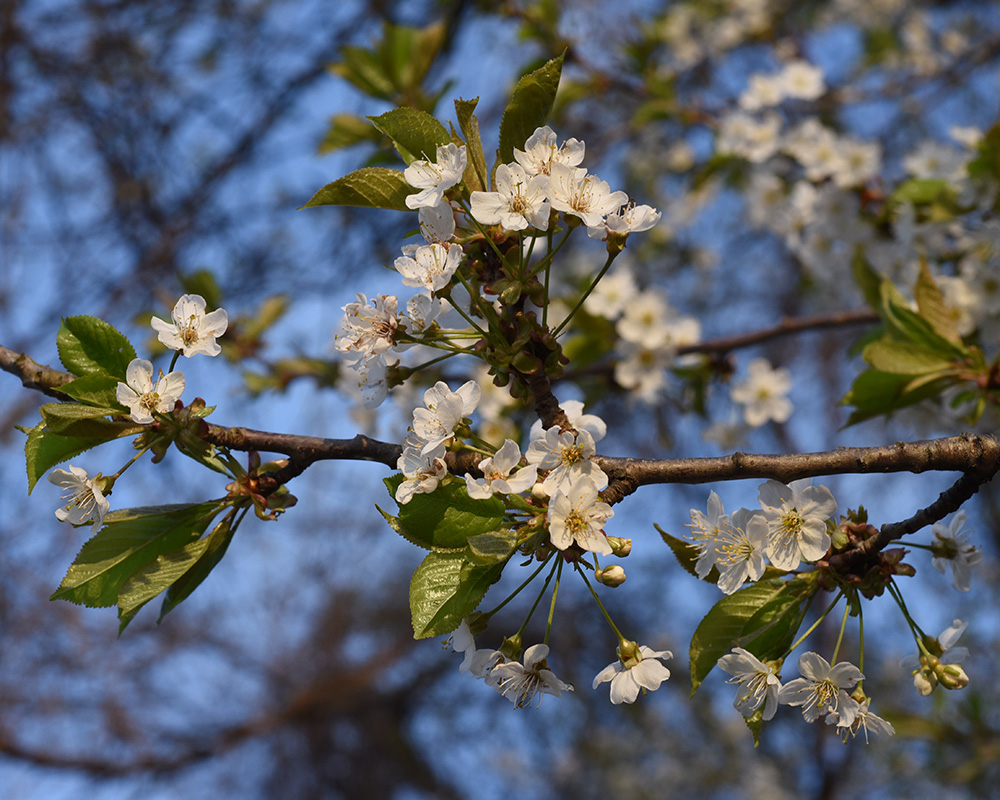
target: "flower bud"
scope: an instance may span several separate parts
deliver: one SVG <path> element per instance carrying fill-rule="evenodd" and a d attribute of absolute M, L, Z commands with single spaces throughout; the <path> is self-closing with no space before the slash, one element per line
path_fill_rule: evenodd
<path fill-rule="evenodd" d="M 923 668 L 913 672 L 914 684 L 919 693 L 923 696 L 927 696 L 931 694 L 938 683 L 938 679 L 934 672 L 928 668 Z"/>
<path fill-rule="evenodd" d="M 606 538 L 612 549 L 612 553 L 617 557 L 622 558 L 626 557 L 630 554 L 632 545 L 632 538 L 608 537 Z"/>
<path fill-rule="evenodd" d="M 943 687 L 950 690 L 956 690 L 965 688 L 969 684 L 969 679 L 963 668 L 957 664 L 941 664 L 935 671 L 936 676 Z"/>
<path fill-rule="evenodd" d="M 621 639 L 617 649 L 620 659 L 626 668 L 630 668 L 639 663 L 642 659 L 641 651 L 637 643 L 629 640 Z"/>
<path fill-rule="evenodd" d="M 606 586 L 613 587 L 619 586 L 626 581 L 626 574 L 622 567 L 618 565 L 613 565 L 605 568 L 599 569 L 595 572 L 596 579 Z"/>

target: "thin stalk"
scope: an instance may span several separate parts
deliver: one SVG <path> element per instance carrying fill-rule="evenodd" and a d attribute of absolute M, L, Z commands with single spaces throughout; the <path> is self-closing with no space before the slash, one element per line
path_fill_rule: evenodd
<path fill-rule="evenodd" d="M 553 335 L 558 335 L 572 319 L 579 310 L 608 270 L 618 254 L 614 253 L 609 255 L 605 264 L 594 280 L 587 289 L 570 313 L 554 331 Z"/>

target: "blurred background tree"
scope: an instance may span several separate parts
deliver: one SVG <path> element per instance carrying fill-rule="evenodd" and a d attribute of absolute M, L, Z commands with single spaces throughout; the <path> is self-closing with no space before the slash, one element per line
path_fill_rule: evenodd
<path fill-rule="evenodd" d="M 222 300 L 236 319 L 224 344 L 234 367 L 214 388 L 219 422 L 336 437 L 368 427 L 398 442 L 407 417 L 374 420 L 333 391 L 339 375 L 328 345 L 342 305 L 392 257 L 413 221 L 340 209 L 296 210 L 319 186 L 359 166 L 391 160 L 391 149 L 362 119 L 402 103 L 446 116 L 451 97 L 481 97 L 478 114 L 487 139 L 516 75 L 569 48 L 553 128 L 583 140 L 602 177 L 664 211 L 664 224 L 628 253 L 641 290 L 666 290 L 672 306 L 698 318 L 706 340 L 765 328 L 782 318 L 863 308 L 849 277 L 853 232 L 819 226 L 886 200 L 882 191 L 903 173 L 933 178 L 933 167 L 903 163 L 920 150 L 942 170 L 962 142 L 945 143 L 951 124 L 986 131 L 996 122 L 1000 16 L 992 4 L 749 0 L 393 3 L 284 0 L 161 3 L 9 0 L 0 15 L 0 342 L 53 365 L 59 316 L 94 313 L 135 334 L 185 290 Z M 890 607 L 868 621 L 885 635 L 884 658 L 865 667 L 896 738 L 843 747 L 832 730 L 779 717 L 756 752 L 725 686 L 706 687 L 689 702 L 684 665 L 687 638 L 717 593 L 678 569 L 650 524 L 680 533 L 689 507 L 703 507 L 706 488 L 647 487 L 641 509 L 619 511 L 613 525 L 646 551 L 628 577 L 633 606 L 616 612 L 675 652 L 670 685 L 626 710 L 589 691 L 590 678 L 611 659 L 606 634 L 582 612 L 554 640 L 576 694 L 521 712 L 457 673 L 455 657 L 411 640 L 404 586 L 418 558 L 373 512 L 384 470 L 371 465 L 326 464 L 297 480 L 298 507 L 279 525 L 241 530 L 227 559 L 195 597 L 159 627 L 145 614 L 117 642 L 112 616 L 46 601 L 82 540 L 49 517 L 50 486 L 25 499 L 20 425 L 33 425 L 41 399 L 7 379 L 0 382 L 3 504 L 0 598 L 0 783 L 6 796 L 52 798 L 84 791 L 94 797 L 476 797 L 808 797 L 992 796 L 1000 764 L 995 668 L 1000 632 L 985 612 L 997 602 L 998 500 L 995 483 L 982 489 L 972 510 L 979 545 L 988 553 L 967 596 L 933 594 L 948 582 L 932 573 L 923 603 L 941 631 L 955 616 L 970 620 L 972 686 L 961 694 L 920 699 L 895 659 L 911 650 Z M 789 422 L 741 432 L 747 449 L 788 452 L 891 441 L 953 429 L 939 409 L 839 432 L 847 416 L 835 405 L 859 367 L 839 363 L 860 328 L 836 324 L 816 333 L 715 353 L 714 374 L 742 374 L 750 357 L 762 354 L 792 370 L 797 413 Z M 879 145 L 878 161 L 857 188 L 836 193 L 814 162 L 823 204 L 794 221 L 793 181 L 752 147 L 754 133 L 732 133 L 736 112 L 760 102 L 747 80 L 800 57 L 823 68 L 824 91 L 782 107 L 786 130 L 815 117 L 841 137 Z M 575 374 L 582 396 L 610 421 L 609 453 L 648 456 L 716 454 L 707 423 L 739 412 L 718 385 L 697 417 L 704 380 L 678 371 L 652 405 L 614 381 L 611 368 L 596 364 Z M 941 478 L 831 479 L 837 498 L 871 508 L 883 519 L 901 518 L 947 485 Z M 155 502 L 162 493 L 198 498 L 188 467 L 175 458 L 117 497 L 123 505 Z M 934 255 L 961 238 L 954 215 L 915 201 L 909 243 Z M 902 280 L 914 258 L 889 251 L 907 220 L 874 224 L 863 243 L 876 265 Z M 581 247 L 581 273 L 600 264 Z"/>

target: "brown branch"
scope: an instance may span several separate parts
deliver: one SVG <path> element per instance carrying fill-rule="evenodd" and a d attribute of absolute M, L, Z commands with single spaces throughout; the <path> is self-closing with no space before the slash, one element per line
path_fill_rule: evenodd
<path fill-rule="evenodd" d="M 57 391 L 57 387 L 69 382 L 75 378 L 72 374 L 55 369 L 46 365 L 39 364 L 24 353 L 19 353 L 0 344 L 0 368 L 20 378 L 23 386 L 60 399 L 66 399 L 64 395 Z"/>
<path fill-rule="evenodd" d="M 784 318 L 775 326 L 743 334 L 700 342 L 678 348 L 676 354 L 707 353 L 721 355 L 733 350 L 758 344 L 772 339 L 807 331 L 854 325 L 877 323 L 880 319 L 877 313 L 868 309 L 845 311 L 835 313 L 792 318 Z"/>
<path fill-rule="evenodd" d="M 595 456 L 594 461 L 609 475 L 609 487 L 601 494 L 608 503 L 618 503 L 641 486 L 674 483 L 694 484 L 745 479 L 774 479 L 786 483 L 796 479 L 846 473 L 861 474 L 897 472 L 960 471 L 968 475 L 933 505 L 886 535 L 893 539 L 943 517 L 955 509 L 1000 470 L 1000 441 L 992 435 L 963 434 L 955 437 L 871 447 L 843 447 L 829 451 L 775 455 L 738 453 L 716 458 L 643 459 Z M 394 468 L 402 451 L 401 445 L 383 442 L 360 435 L 350 439 L 333 439 L 268 432 L 209 424 L 204 435 L 205 441 L 234 450 L 272 452 L 288 455 L 289 463 L 282 469 L 266 477 L 266 483 L 261 487 L 265 494 L 302 473 L 309 465 L 322 460 L 369 460 Z M 0 367 L 20 377 L 26 387 L 50 393 L 74 376 L 42 365 L 0 345 Z M 546 427 L 566 419 L 544 375 L 528 376 L 539 413 Z M 448 467 L 457 474 L 473 471 L 479 458 L 477 453 L 448 453 Z"/>
<path fill-rule="evenodd" d="M 737 452 L 727 456 L 712 458 L 686 458 L 665 460 L 598 457 L 594 459 L 610 479 L 609 487 L 601 495 L 610 503 L 619 502 L 641 486 L 672 483 L 694 484 L 755 478 L 774 479 L 784 483 L 803 478 L 835 474 L 862 474 L 900 472 L 951 471 L 972 472 L 988 478 L 1000 471 L 1000 440 L 991 435 L 963 434 L 959 436 L 916 442 L 899 442 L 893 445 L 869 447 L 842 447 L 829 451 L 780 455 L 762 455 Z"/>

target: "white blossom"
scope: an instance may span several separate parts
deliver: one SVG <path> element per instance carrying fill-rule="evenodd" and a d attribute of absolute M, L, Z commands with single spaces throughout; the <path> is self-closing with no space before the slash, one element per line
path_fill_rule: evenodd
<path fill-rule="evenodd" d="M 794 408 L 786 396 L 791 388 L 791 375 L 786 368 L 773 369 L 768 359 L 758 358 L 752 360 L 748 365 L 748 375 L 745 380 L 735 384 L 731 389 L 730 396 L 733 401 L 743 406 L 744 421 L 752 427 L 759 427 L 771 420 L 782 423 L 788 420 Z"/>
<path fill-rule="evenodd" d="M 453 392 L 443 381 L 439 381 L 424 393 L 424 407 L 414 409 L 412 429 L 416 437 L 423 443 L 420 451 L 427 453 L 448 441 L 463 418 L 470 416 L 478 403 L 482 392 L 475 381 L 469 381 Z"/>
<path fill-rule="evenodd" d="M 129 408 L 131 417 L 136 423 L 145 424 L 153 421 L 153 412 L 164 413 L 172 410 L 183 392 L 185 385 L 184 374 L 178 371 L 174 371 L 164 376 L 162 370 L 154 387 L 153 380 L 153 364 L 145 359 L 133 359 L 128 366 L 126 372 L 126 383 L 118 382 L 116 392 L 116 398 L 119 403 Z"/>
<path fill-rule="evenodd" d="M 394 336 L 399 324 L 397 309 L 398 299 L 393 295 L 381 295 L 369 301 L 365 294 L 357 293 L 355 302 L 346 304 L 342 309 L 345 313 L 335 337 L 335 348 L 349 364 L 356 366 L 358 362 L 367 362 L 383 354 L 394 345 Z"/>
<path fill-rule="evenodd" d="M 842 737 L 846 743 L 848 735 L 855 737 L 859 732 L 863 732 L 866 744 L 869 744 L 869 733 L 890 736 L 895 734 L 893 726 L 887 721 L 873 713 L 869 710 L 871 699 L 866 697 L 859 705 L 853 722 L 848 726 L 841 726 Z"/>
<path fill-rule="evenodd" d="M 946 525 L 942 522 L 935 523 L 931 530 L 936 540 L 932 547 L 933 558 L 931 563 L 937 571 L 944 574 L 949 566 L 952 572 L 952 585 L 957 591 L 967 592 L 970 588 L 972 567 L 982 559 L 982 552 L 968 543 L 969 532 L 963 529 L 967 518 L 966 512 L 960 511 L 953 516 L 950 524 Z"/>
<path fill-rule="evenodd" d="M 48 479 L 51 483 L 63 489 L 62 499 L 69 502 L 54 511 L 58 520 L 75 525 L 81 525 L 91 521 L 94 532 L 99 528 L 110 508 L 110 503 L 105 497 L 96 479 L 89 478 L 87 472 L 81 468 L 69 465 L 69 470 L 56 469 L 49 474 Z"/>
<path fill-rule="evenodd" d="M 475 479 L 469 474 L 464 475 L 469 496 L 475 499 L 487 499 L 495 493 L 514 494 L 528 491 L 537 479 L 537 466 L 532 464 L 522 468 L 512 475 L 513 470 L 519 465 L 521 454 L 517 443 L 510 439 L 506 439 L 503 446 L 491 457 L 485 458 L 477 466 L 484 476 L 482 479 Z"/>
<path fill-rule="evenodd" d="M 763 717 L 765 721 L 772 719 L 778 707 L 778 694 L 782 687 L 780 680 L 773 667 L 762 662 L 753 654 L 741 647 L 736 647 L 731 652 L 718 660 L 718 667 L 734 676 L 726 682 L 739 686 L 733 706 L 747 717 L 751 717 L 760 706 L 764 706 Z"/>
<path fill-rule="evenodd" d="M 448 286 L 463 257 L 463 250 L 458 244 L 445 245 L 434 243 L 420 246 L 410 255 L 404 255 L 395 259 L 394 267 L 400 274 L 404 285 L 422 288 L 432 291 L 438 291 Z"/>
<path fill-rule="evenodd" d="M 540 486 L 540 490 L 547 495 L 552 495 L 565 483 L 569 483 L 581 477 L 587 477 L 591 479 L 597 490 L 603 490 L 608 484 L 608 477 L 597 464 L 590 460 L 596 451 L 593 437 L 590 432 L 582 428 L 576 431 L 561 431 L 557 425 L 545 430 L 542 436 L 531 441 L 525 455 L 529 464 L 537 465 L 539 470 L 550 471 Z"/>
<path fill-rule="evenodd" d="M 470 214 L 480 223 L 486 225 L 500 225 L 504 230 L 517 231 L 532 227 L 543 230 L 547 229 L 551 207 L 547 197 L 548 179 L 546 175 L 528 175 L 520 164 L 499 164 L 494 177 L 497 192 L 472 191 L 470 198 Z"/>
<path fill-rule="evenodd" d="M 523 167 L 528 175 L 549 175 L 553 164 L 560 164 L 570 167 L 577 167 L 583 160 L 585 153 L 585 144 L 574 137 L 558 146 L 555 132 L 546 125 L 535 130 L 525 143 L 525 150 L 514 149 L 514 157 L 517 163 Z"/>
<path fill-rule="evenodd" d="M 803 717 L 811 723 L 824 714 L 835 715 L 839 727 L 847 727 L 853 724 L 859 705 L 845 690 L 853 688 L 864 676 L 856 666 L 845 661 L 840 662 L 833 666 L 815 652 L 806 652 L 799 658 L 798 666 L 801 677 L 787 683 L 778 692 L 778 703 L 802 707 Z"/>
<path fill-rule="evenodd" d="M 587 227 L 599 227 L 605 225 L 605 218 L 628 202 L 628 195 L 622 191 L 611 192 L 608 184 L 594 175 L 587 173 L 585 169 L 572 167 L 557 163 L 552 165 L 549 184 L 549 195 L 552 208 L 563 213 L 579 217 Z"/>
<path fill-rule="evenodd" d="M 781 570 L 795 570 L 802 560 L 816 561 L 823 557 L 829 549 L 831 540 L 825 523 L 836 511 L 837 503 L 827 486 L 811 486 L 811 479 L 801 479 L 786 485 L 771 479 L 759 487 L 758 498 L 769 526 L 767 554 L 773 565 Z"/>
<path fill-rule="evenodd" d="M 741 508 L 731 516 L 731 525 L 722 530 L 714 546 L 716 553 L 715 562 L 720 574 L 718 585 L 719 589 L 728 595 L 737 591 L 748 578 L 753 581 L 759 580 L 765 571 L 764 557 L 766 552 L 770 529 L 764 515 L 759 512 Z"/>
<path fill-rule="evenodd" d="M 185 357 L 190 357 L 200 353 L 216 357 L 221 351 L 221 346 L 216 342 L 216 338 L 223 335 L 228 325 L 227 312 L 221 308 L 205 314 L 206 302 L 204 298 L 195 294 L 186 294 L 179 298 L 172 311 L 172 324 L 154 316 L 151 320 L 151 325 L 158 334 L 159 341 L 167 347 L 176 350 L 181 350 Z"/>
<path fill-rule="evenodd" d="M 536 644 L 525 650 L 522 663 L 506 661 L 493 666 L 491 674 L 496 681 L 496 689 L 519 709 L 534 700 L 537 708 L 543 693 L 561 697 L 563 691 L 573 691 L 573 687 L 561 681 L 547 666 L 546 658 L 550 648 L 544 644 Z"/>
<path fill-rule="evenodd" d="M 594 690 L 602 683 L 610 681 L 610 699 L 613 704 L 632 703 L 637 699 L 640 689 L 644 691 L 654 691 L 670 677 L 670 670 L 660 661 L 672 658 L 671 651 L 655 651 L 644 645 L 639 645 L 635 656 L 628 659 L 628 666 L 620 659 L 607 666 L 594 678 L 593 685 Z"/>
<path fill-rule="evenodd" d="M 411 209 L 417 209 L 423 207 L 436 207 L 442 203 L 444 192 L 461 181 L 467 162 L 466 147 L 450 143 L 436 147 L 436 161 L 414 160 L 404 171 L 404 178 L 408 184 L 422 191 L 408 195 L 405 199 L 406 206 Z"/>
<path fill-rule="evenodd" d="M 418 216 L 421 233 L 428 244 L 437 243 L 442 244 L 450 241 L 453 237 L 456 229 L 455 216 L 454 210 L 446 200 L 435 206 L 423 206 L 419 208 Z"/>
<path fill-rule="evenodd" d="M 430 449 L 425 449 L 424 443 L 412 433 L 406 439 L 402 453 L 397 462 L 397 468 L 403 473 L 405 480 L 398 486 L 394 496 L 399 505 L 408 504 L 415 494 L 433 492 L 448 472 L 444 459 L 445 449 L 443 444 Z"/>
<path fill-rule="evenodd" d="M 547 516 L 547 523 L 552 544 L 559 550 L 564 550 L 575 544 L 584 550 L 604 555 L 612 555 L 612 549 L 603 530 L 608 519 L 615 514 L 611 506 L 599 499 L 598 490 L 589 476 L 583 475 L 566 482 L 550 497 Z"/>

